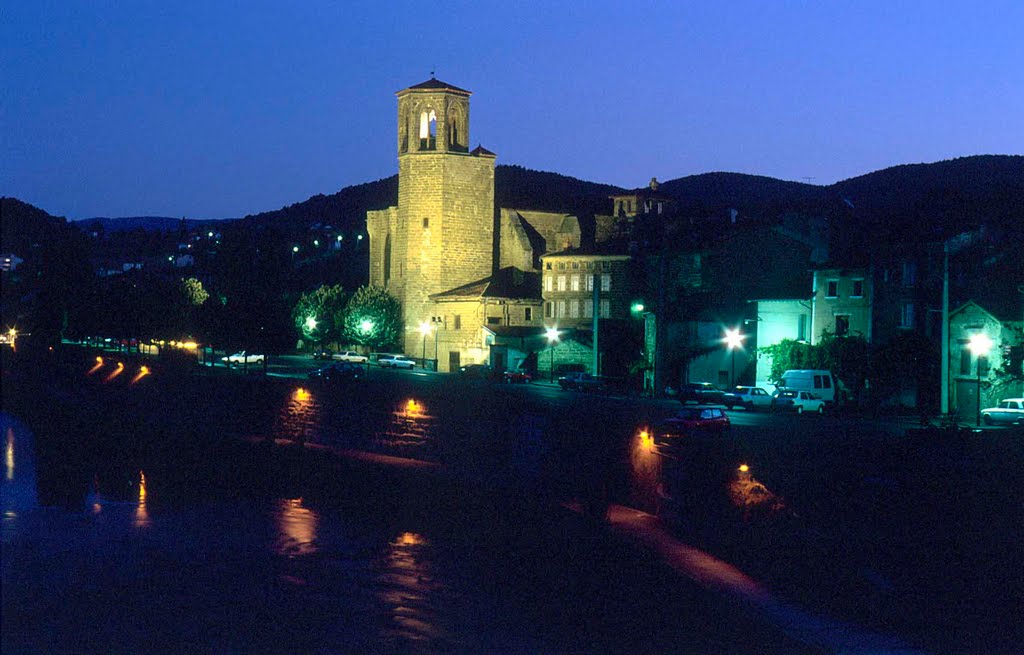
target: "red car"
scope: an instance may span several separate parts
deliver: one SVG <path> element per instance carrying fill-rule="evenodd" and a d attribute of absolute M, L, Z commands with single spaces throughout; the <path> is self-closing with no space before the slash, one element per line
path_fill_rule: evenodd
<path fill-rule="evenodd" d="M 505 371 L 503 375 L 503 381 L 506 383 L 528 383 L 532 382 L 532 377 L 529 372 L 521 371 Z"/>
<path fill-rule="evenodd" d="M 706 407 L 684 407 L 674 416 L 663 421 L 656 431 L 656 437 L 670 440 L 675 437 L 679 437 L 695 435 L 725 435 L 731 430 L 731 421 L 722 409 Z"/>

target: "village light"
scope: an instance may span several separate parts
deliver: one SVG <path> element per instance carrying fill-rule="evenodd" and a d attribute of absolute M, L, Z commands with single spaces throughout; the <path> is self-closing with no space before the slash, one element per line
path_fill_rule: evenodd
<path fill-rule="evenodd" d="M 364 334 L 368 334 L 372 331 L 374 327 L 374 323 L 368 319 L 364 319 L 360 324 L 360 329 Z"/>
<path fill-rule="evenodd" d="M 559 339 L 559 330 L 556 328 L 547 328 L 545 334 L 548 341 L 550 352 L 550 359 L 549 378 L 553 383 L 554 377 L 553 378 L 554 371 L 553 363 L 554 357 L 554 345 Z"/>
<path fill-rule="evenodd" d="M 425 366 L 425 348 L 426 338 L 432 330 L 432 324 L 427 321 L 422 321 L 419 327 L 419 330 L 423 338 L 422 341 L 422 359 Z"/>
<path fill-rule="evenodd" d="M 981 407 L 981 358 L 987 356 L 993 345 L 992 340 L 983 332 L 972 334 L 967 345 L 968 350 L 975 356 L 976 362 L 976 378 L 977 382 L 976 407 L 976 427 L 981 425 L 980 415 Z"/>
<path fill-rule="evenodd" d="M 747 336 L 740 333 L 739 328 L 725 329 L 723 341 L 725 342 L 726 346 L 731 352 L 731 385 L 735 386 L 736 381 L 735 370 L 735 360 L 736 350 L 742 346 L 742 342 Z"/>
<path fill-rule="evenodd" d="M 308 316 L 305 320 L 305 326 L 307 330 L 312 331 L 316 329 L 317 325 L 317 321 L 314 316 Z"/>

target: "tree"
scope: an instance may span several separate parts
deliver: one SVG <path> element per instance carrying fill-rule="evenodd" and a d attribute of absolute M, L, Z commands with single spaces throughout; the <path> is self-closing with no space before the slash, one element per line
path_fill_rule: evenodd
<path fill-rule="evenodd" d="M 344 336 L 352 342 L 378 349 L 382 346 L 397 344 L 402 331 L 401 309 L 397 300 L 380 287 L 366 285 L 359 288 L 348 303 L 342 315 Z"/>
<path fill-rule="evenodd" d="M 322 344 L 339 339 L 342 333 L 340 318 L 344 311 L 347 295 L 341 285 L 322 285 L 316 289 L 301 295 L 293 308 L 292 315 L 293 324 L 304 341 Z"/>
<path fill-rule="evenodd" d="M 209 297 L 209 293 L 205 289 L 201 281 L 194 277 L 190 277 L 182 280 L 181 285 L 181 292 L 185 299 L 186 304 L 197 307 L 203 305 Z"/>

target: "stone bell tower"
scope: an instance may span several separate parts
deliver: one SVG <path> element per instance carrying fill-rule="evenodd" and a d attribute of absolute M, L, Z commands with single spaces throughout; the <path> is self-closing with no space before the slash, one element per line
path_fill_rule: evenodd
<path fill-rule="evenodd" d="M 406 331 L 406 353 L 418 352 L 421 336 L 415 328 L 437 314 L 429 296 L 490 276 L 493 272 L 494 208 L 494 154 L 481 148 L 469 151 L 469 92 L 433 78 L 398 92 L 398 140 L 399 178 L 398 207 L 368 214 L 368 229 L 371 240 L 371 283 L 384 285 L 402 304 Z"/>

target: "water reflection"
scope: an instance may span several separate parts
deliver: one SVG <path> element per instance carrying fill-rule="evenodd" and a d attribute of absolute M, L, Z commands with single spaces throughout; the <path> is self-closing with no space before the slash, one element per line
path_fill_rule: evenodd
<path fill-rule="evenodd" d="M 295 388 L 289 395 L 288 399 L 279 412 L 275 422 L 274 432 L 276 436 L 294 441 L 303 442 L 311 439 L 316 433 L 321 417 L 321 406 L 312 393 L 303 387 Z"/>
<path fill-rule="evenodd" d="M 146 498 L 147 493 L 145 472 L 139 471 L 138 498 L 134 520 L 134 526 L 144 528 L 150 526 L 150 519 L 148 514 Z"/>
<path fill-rule="evenodd" d="M 86 373 L 86 375 L 91 375 L 95 373 L 103 367 L 104 362 L 102 357 L 97 356 L 94 364 Z"/>
<path fill-rule="evenodd" d="M 432 641 L 445 638 L 444 632 L 436 623 L 434 596 L 444 592 L 444 585 L 435 579 L 429 565 L 429 541 L 422 535 L 411 532 L 405 532 L 399 535 L 388 544 L 383 563 L 384 567 L 377 582 L 378 597 L 388 608 L 390 623 L 383 631 L 390 638 L 417 642 Z"/>
<path fill-rule="evenodd" d="M 15 441 L 13 427 L 8 426 L 6 433 L 5 464 L 6 478 L 9 482 L 14 479 L 15 460 L 14 459 L 14 445 Z"/>
<path fill-rule="evenodd" d="M 380 437 L 382 444 L 387 447 L 396 447 L 421 446 L 430 441 L 431 437 L 431 431 L 436 421 L 436 417 L 429 413 L 427 406 L 421 401 L 414 398 L 410 398 L 399 403 L 392 412 L 389 418 L 388 424 Z"/>
<path fill-rule="evenodd" d="M 276 511 L 276 521 L 279 532 L 279 536 L 275 544 L 275 552 L 280 555 L 293 556 L 311 554 L 317 552 L 317 526 L 319 518 L 315 512 L 303 506 L 301 498 L 278 500 Z"/>

